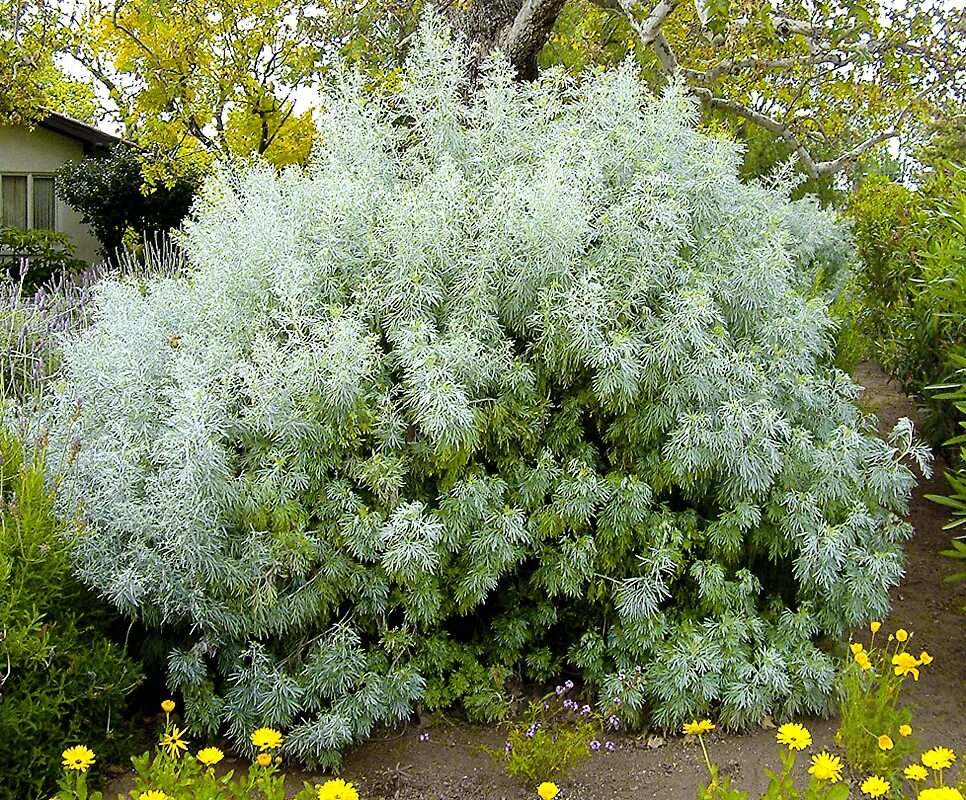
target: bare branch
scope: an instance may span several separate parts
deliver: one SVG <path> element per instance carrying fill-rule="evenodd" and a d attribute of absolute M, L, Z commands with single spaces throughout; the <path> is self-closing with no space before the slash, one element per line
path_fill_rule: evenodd
<path fill-rule="evenodd" d="M 660 33 L 661 28 L 668 17 L 682 0 L 661 0 L 656 4 L 647 18 L 639 22 L 633 12 L 632 0 L 616 0 L 619 7 L 637 34 L 642 44 L 646 46 L 651 46 Z"/>

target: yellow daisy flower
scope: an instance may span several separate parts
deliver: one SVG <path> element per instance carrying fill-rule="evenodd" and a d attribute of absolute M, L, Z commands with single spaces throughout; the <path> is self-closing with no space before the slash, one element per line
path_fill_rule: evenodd
<path fill-rule="evenodd" d="M 933 787 L 922 790 L 918 796 L 918 800 L 963 800 L 963 795 L 958 789 L 951 787 Z"/>
<path fill-rule="evenodd" d="M 825 751 L 823 751 L 811 757 L 811 765 L 807 771 L 820 781 L 828 781 L 835 783 L 841 780 L 843 766 L 840 758 Z"/>
<path fill-rule="evenodd" d="M 223 759 L 224 755 L 222 751 L 215 747 L 208 747 L 199 751 L 196 756 L 199 762 L 206 766 L 213 766 L 218 763 Z"/>
<path fill-rule="evenodd" d="M 779 744 L 785 745 L 791 750 L 802 750 L 812 743 L 811 735 L 806 728 L 798 724 L 791 723 L 780 726 L 776 735 L 776 739 Z"/>
<path fill-rule="evenodd" d="M 95 763 L 95 755 L 90 749 L 83 745 L 77 745 L 62 752 L 62 765 L 69 770 L 84 773 Z"/>
<path fill-rule="evenodd" d="M 331 779 L 318 788 L 318 794 L 319 800 L 359 800 L 359 795 L 352 783 L 348 783 L 341 779 Z"/>
<path fill-rule="evenodd" d="M 538 787 L 537 792 L 541 800 L 554 800 L 559 793 L 559 789 L 556 784 L 549 782 L 543 782 Z"/>
<path fill-rule="evenodd" d="M 865 652 L 860 652 L 855 655 L 855 660 L 858 665 L 864 670 L 871 669 L 871 664 L 870 660 Z"/>
<path fill-rule="evenodd" d="M 181 751 L 187 751 L 188 742 L 183 737 L 183 731 L 176 726 L 172 726 L 171 733 L 167 732 L 163 734 L 160 741 L 160 745 L 167 750 L 170 756 L 177 758 L 181 755 Z"/>
<path fill-rule="evenodd" d="M 862 644 L 857 642 L 850 645 L 850 649 L 853 655 L 857 655 L 862 652 L 864 649 Z"/>
<path fill-rule="evenodd" d="M 877 621 L 870 622 L 870 627 L 872 634 L 876 633 L 880 630 L 881 626 L 881 622 Z"/>
<path fill-rule="evenodd" d="M 934 660 L 932 656 L 927 653 L 926 651 L 922 651 L 919 656 L 919 660 L 922 665 L 929 665 Z"/>
<path fill-rule="evenodd" d="M 272 761 L 272 755 L 268 752 L 262 752 L 258 754 L 256 761 L 258 765 L 262 767 L 267 767 L 271 765 Z"/>
<path fill-rule="evenodd" d="M 895 675 L 904 677 L 909 674 L 912 674 L 914 680 L 918 681 L 919 677 L 919 671 L 916 667 L 920 666 L 920 662 L 913 656 L 906 652 L 902 652 L 895 654 L 892 658 L 892 663 L 894 666 L 894 671 Z"/>
<path fill-rule="evenodd" d="M 277 731 L 271 728 L 264 727 L 258 729 L 252 733 L 251 740 L 254 746 L 260 750 L 273 750 L 279 748 L 282 743 L 282 735 Z"/>
<path fill-rule="evenodd" d="M 878 746 L 880 750 L 886 751 L 890 750 L 894 748 L 894 743 L 890 736 L 884 735 L 878 736 Z"/>
<path fill-rule="evenodd" d="M 895 635 L 895 639 L 899 642 L 903 642 L 907 641 L 909 637 L 909 633 L 905 629 L 901 628 L 896 631 Z"/>
<path fill-rule="evenodd" d="M 697 735 L 709 732 L 715 728 L 715 725 L 709 720 L 706 719 L 701 721 L 695 720 L 690 723 L 686 723 L 683 727 L 683 732 L 688 735 Z"/>
<path fill-rule="evenodd" d="M 905 737 L 909 737 L 912 733 L 912 727 L 906 724 L 904 724 L 899 726 L 898 733 L 899 731 L 900 736 Z"/>
<path fill-rule="evenodd" d="M 891 786 L 889 782 L 876 775 L 866 777 L 860 787 L 862 792 L 872 798 L 876 798 L 884 796 L 890 790 Z"/>
<path fill-rule="evenodd" d="M 938 770 L 945 769 L 951 766 L 956 759 L 954 752 L 947 748 L 939 746 L 931 749 L 922 754 L 921 759 L 923 764 L 931 769 Z"/>
<path fill-rule="evenodd" d="M 918 782 L 926 779 L 928 772 L 923 766 L 917 763 L 914 763 L 907 766 L 903 771 L 904 776 L 911 781 Z"/>
<path fill-rule="evenodd" d="M 167 699 L 161 703 L 162 710 L 167 714 L 172 713 L 175 709 L 176 705 L 173 700 Z"/>
<path fill-rule="evenodd" d="M 165 792 L 158 790 L 150 790 L 140 794 L 137 800 L 172 800 Z"/>

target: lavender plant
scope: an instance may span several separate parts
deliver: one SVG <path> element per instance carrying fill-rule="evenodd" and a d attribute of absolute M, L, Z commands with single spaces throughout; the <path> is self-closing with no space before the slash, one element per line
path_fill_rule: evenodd
<path fill-rule="evenodd" d="M 320 119 L 320 143 L 308 169 L 225 169 L 205 187 L 181 242 L 190 269 L 148 281 L 106 280 L 97 287 L 93 324 L 65 348 L 62 386 L 51 402 L 52 436 L 81 444 L 59 496 L 86 524 L 75 551 L 77 573 L 124 611 L 170 634 L 169 683 L 184 695 L 187 723 L 197 736 L 225 730 L 242 748 L 258 724 L 285 730 L 287 752 L 335 764 L 339 750 L 377 725 L 407 717 L 430 685 L 457 697 L 475 692 L 461 671 L 545 679 L 570 664 L 628 726 L 649 709 L 656 724 L 672 727 L 715 706 L 719 723 L 735 728 L 763 718 L 826 711 L 833 700 L 834 663 L 814 642 L 884 612 L 902 569 L 901 541 L 911 530 L 900 518 L 915 480 L 904 462 L 928 459 L 905 421 L 883 442 L 854 403 L 859 389 L 830 363 L 830 323 L 821 289 L 849 260 L 846 235 L 829 213 L 768 186 L 738 180 L 739 147 L 696 130 L 693 102 L 676 86 L 653 98 L 629 67 L 573 79 L 551 70 L 531 84 L 516 83 L 508 65 L 494 59 L 471 91 L 462 52 L 433 21 L 426 23 L 396 97 L 367 95 L 363 78 L 346 71 L 333 83 Z"/>

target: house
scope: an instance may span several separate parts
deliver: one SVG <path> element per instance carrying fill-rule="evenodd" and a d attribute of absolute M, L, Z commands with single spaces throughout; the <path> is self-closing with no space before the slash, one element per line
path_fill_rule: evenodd
<path fill-rule="evenodd" d="M 52 112 L 32 128 L 25 126 L 0 126 L 0 225 L 31 229 L 46 228 L 67 234 L 75 245 L 77 257 L 91 263 L 99 261 L 99 244 L 87 225 L 81 222 L 81 215 L 57 198 L 54 191 L 54 173 L 63 163 L 104 152 L 122 140 L 117 137 L 64 115 Z"/>

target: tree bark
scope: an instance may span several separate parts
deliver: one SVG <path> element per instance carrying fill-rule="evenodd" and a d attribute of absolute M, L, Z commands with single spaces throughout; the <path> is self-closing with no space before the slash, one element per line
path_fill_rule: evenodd
<path fill-rule="evenodd" d="M 537 74 L 537 56 L 548 38 L 551 30 L 566 0 L 474 0 L 467 6 L 450 6 L 449 20 L 455 32 L 465 38 L 471 49 L 474 80 L 482 61 L 493 49 L 500 49 L 516 69 L 520 80 L 533 80 Z"/>

